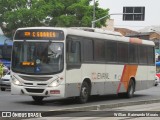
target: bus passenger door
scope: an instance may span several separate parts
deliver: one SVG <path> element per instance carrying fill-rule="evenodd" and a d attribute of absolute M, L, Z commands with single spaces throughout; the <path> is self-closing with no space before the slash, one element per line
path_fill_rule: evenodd
<path fill-rule="evenodd" d="M 65 94 L 66 92 L 66 97 L 77 96 L 79 96 L 80 91 L 81 75 L 81 42 L 72 38 L 72 39 L 70 38 L 67 42 L 67 52 L 66 56 L 67 60 L 66 79 L 66 84 L 65 88 L 66 90 Z"/>

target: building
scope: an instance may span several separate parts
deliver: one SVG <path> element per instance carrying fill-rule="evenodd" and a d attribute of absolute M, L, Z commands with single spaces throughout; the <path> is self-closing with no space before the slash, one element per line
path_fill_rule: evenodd
<path fill-rule="evenodd" d="M 135 31 L 125 28 L 115 28 L 114 25 L 114 19 L 108 19 L 106 22 L 106 27 L 102 27 L 102 29 L 109 30 L 109 31 L 113 31 L 121 33 L 121 35 L 125 36 L 129 34 L 135 34 L 139 32 Z"/>
<path fill-rule="evenodd" d="M 132 34 L 137 34 L 139 32 L 135 31 L 125 28 L 115 28 L 113 29 L 117 32 L 119 32 L 124 36 L 126 36 Z"/>
<path fill-rule="evenodd" d="M 132 33 L 125 36 L 133 37 L 136 37 L 142 39 L 150 40 L 154 41 L 156 46 L 155 47 L 155 48 L 160 50 L 160 26 L 151 26 L 147 27 L 138 31 L 137 33 L 132 34 Z"/>
<path fill-rule="evenodd" d="M 14 44 L 13 43 L 13 41 L 9 38 L 3 35 L 0 35 L 0 46 L 4 46 L 5 44 L 10 45 Z"/>

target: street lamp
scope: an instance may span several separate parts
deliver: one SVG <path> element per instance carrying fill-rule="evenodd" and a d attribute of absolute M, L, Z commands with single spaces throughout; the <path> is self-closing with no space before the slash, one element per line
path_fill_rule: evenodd
<path fill-rule="evenodd" d="M 112 15 L 123 15 L 123 13 L 112 13 L 114 14 L 110 14 L 102 17 L 96 20 L 91 21 L 92 25 L 92 29 L 93 27 L 94 29 L 95 25 L 96 22 L 101 20 Z"/>

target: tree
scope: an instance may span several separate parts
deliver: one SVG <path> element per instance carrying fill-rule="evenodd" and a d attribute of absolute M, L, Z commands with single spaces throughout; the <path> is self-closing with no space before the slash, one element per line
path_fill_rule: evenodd
<path fill-rule="evenodd" d="M 68 27 L 89 27 L 91 26 L 91 22 L 93 19 L 93 6 L 89 3 L 93 0 L 0 0 L 0 12 L 1 10 L 0 17 L 0 25 L 3 31 L 8 34 L 13 35 L 13 31 L 20 27 L 44 26 Z M 98 2 L 96 2 L 96 19 L 97 19 L 104 16 L 108 14 L 109 9 L 103 9 L 98 7 Z M 104 19 L 96 23 L 96 27 L 100 27 L 105 25 L 105 22 L 107 18 Z M 6 27 L 4 27 L 4 22 L 6 25 Z"/>

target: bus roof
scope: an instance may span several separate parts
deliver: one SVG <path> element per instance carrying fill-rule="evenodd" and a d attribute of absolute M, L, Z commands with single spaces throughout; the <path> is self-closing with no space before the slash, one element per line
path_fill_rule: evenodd
<path fill-rule="evenodd" d="M 57 27 L 28 27 L 24 28 L 19 28 L 16 30 L 20 30 L 35 29 L 50 29 L 63 30 L 66 36 L 67 35 L 73 35 L 87 37 L 93 38 L 104 39 L 117 41 L 122 42 L 122 41 L 125 42 L 130 42 L 140 44 L 144 44 L 153 46 L 155 45 L 153 41 L 148 40 L 144 40 L 137 38 L 126 37 L 121 35 L 120 33 L 116 32 L 114 32 L 110 31 L 97 28 L 93 28 L 81 27 L 71 27 L 67 28 Z"/>

